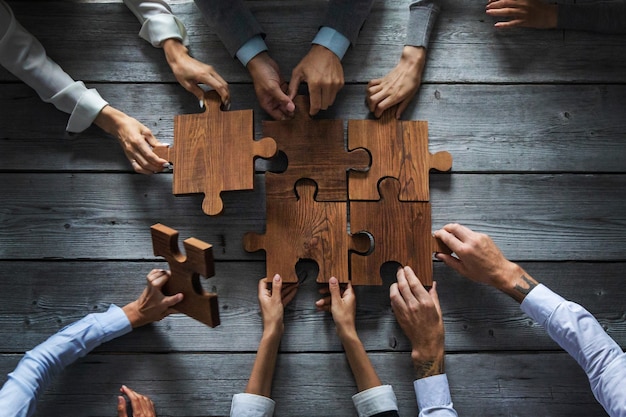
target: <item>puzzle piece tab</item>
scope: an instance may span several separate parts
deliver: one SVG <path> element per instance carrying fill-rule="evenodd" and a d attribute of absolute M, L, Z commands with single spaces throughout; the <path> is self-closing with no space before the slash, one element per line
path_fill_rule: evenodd
<path fill-rule="evenodd" d="M 195 238 L 188 238 L 183 243 L 185 251 L 185 255 L 180 252 L 178 244 L 178 231 L 161 224 L 156 224 L 151 227 L 151 232 L 154 254 L 165 258 L 170 266 L 171 276 L 162 290 L 165 295 L 184 294 L 183 300 L 175 305 L 175 309 L 211 327 L 215 327 L 220 324 L 217 294 L 205 292 L 199 280 L 200 275 L 207 278 L 214 275 L 214 266 L 212 249 L 211 245 Z"/>
<path fill-rule="evenodd" d="M 349 171 L 349 200 L 379 200 L 379 195 L 377 187 L 380 178 L 391 177 L 398 179 L 400 183 L 399 201 L 429 201 L 429 170 L 434 169 L 441 171 L 448 171 L 452 165 L 452 157 L 447 151 L 430 154 L 428 148 L 428 124 L 424 121 L 400 121 L 396 120 L 392 111 L 386 111 L 379 120 L 348 120 L 348 147 L 350 151 L 359 148 L 365 148 L 370 152 L 372 160 L 370 169 L 366 172 L 356 171 Z"/>
<path fill-rule="evenodd" d="M 425 286 L 432 286 L 432 252 L 450 252 L 443 243 L 433 238 L 431 230 L 431 206 L 429 202 L 403 202 L 397 199 L 401 189 L 399 180 L 387 177 L 380 182 L 379 188 L 381 196 L 380 201 L 350 201 L 350 225 L 352 233 L 367 232 L 374 238 L 374 249 L 366 256 L 351 254 L 351 280 L 353 285 L 382 285 L 382 280 L 380 276 L 380 268 L 385 262 L 394 261 L 412 267 L 418 277 Z"/>
<path fill-rule="evenodd" d="M 219 194 L 223 191 L 253 189 L 254 161 L 256 157 L 270 158 L 276 154 L 276 144 L 272 138 L 264 138 L 258 141 L 254 141 L 253 122 L 253 110 L 220 111 L 220 97 L 214 90 L 205 94 L 206 111 L 200 114 L 180 115 L 175 116 L 174 125 L 174 147 L 156 147 L 155 153 L 173 163 L 173 194 L 178 195 L 184 194 L 205 193 L 202 208 L 207 215 L 217 215 L 223 211 L 223 202 Z"/>
<path fill-rule="evenodd" d="M 280 174 L 291 180 L 283 182 L 290 190 L 300 178 L 307 178 L 316 182 L 318 187 L 316 201 L 347 201 L 348 196 L 347 185 L 347 170 L 352 169 L 364 170 L 368 168 L 370 161 L 369 153 L 363 149 L 357 149 L 353 151 L 346 150 L 344 139 L 344 129 L 342 120 L 328 120 L 312 119 L 309 115 L 309 101 L 307 96 L 298 96 L 293 100 L 296 106 L 294 118 L 289 120 L 279 121 L 263 121 L 263 135 L 273 137 L 278 144 L 278 148 L 286 154 L 288 162 L 286 171 Z"/>
<path fill-rule="evenodd" d="M 347 202 L 319 202 L 315 200 L 316 184 L 309 180 L 298 182 L 295 187 L 287 188 L 286 183 L 291 183 L 291 179 L 280 174 L 266 173 L 266 234 L 248 233 L 243 238 L 245 251 L 252 252 L 263 249 L 266 253 L 266 279 L 271 280 L 275 273 L 279 273 L 285 282 L 298 282 L 295 267 L 296 263 L 302 259 L 311 259 L 317 262 L 319 269 L 317 282 L 328 282 L 329 277 L 334 276 L 341 282 L 348 282 L 349 278 L 348 262 L 349 250 L 365 253 L 369 250 L 370 242 L 366 235 L 349 236 L 347 226 Z"/>

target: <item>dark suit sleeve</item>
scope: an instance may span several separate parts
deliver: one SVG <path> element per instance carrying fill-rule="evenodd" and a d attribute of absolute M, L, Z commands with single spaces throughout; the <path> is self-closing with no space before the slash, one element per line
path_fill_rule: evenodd
<path fill-rule="evenodd" d="M 626 1 L 598 1 L 593 3 L 573 4 L 558 4 L 558 15 L 557 28 L 579 30 L 597 32 L 615 34 L 622 34 L 626 33 Z"/>
<path fill-rule="evenodd" d="M 260 25 L 248 8 L 244 5 L 243 0 L 193 0 L 205 19 L 221 40 L 230 54 L 234 57 L 243 44 L 256 35 L 266 36 Z"/>
<path fill-rule="evenodd" d="M 321 26 L 327 26 L 336 30 L 349 39 L 351 44 L 355 45 L 360 31 L 373 6 L 375 0 L 330 0 L 327 14 Z"/>

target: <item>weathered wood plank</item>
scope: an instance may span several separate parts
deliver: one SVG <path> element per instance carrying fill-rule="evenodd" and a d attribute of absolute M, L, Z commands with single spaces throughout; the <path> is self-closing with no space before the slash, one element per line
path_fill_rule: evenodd
<path fill-rule="evenodd" d="M 264 189 L 262 176 L 257 174 L 254 191 L 223 193 L 225 210 L 223 215 L 211 217 L 204 215 L 200 210 L 201 195 L 174 197 L 171 193 L 171 175 L 146 176 L 126 174 L 34 174 L 5 173 L 0 175 L 0 191 L 4 199 L 0 217 L 3 232 L 0 236 L 0 259 L 34 259 L 51 258 L 74 259 L 153 259 L 148 226 L 159 222 L 179 230 L 183 237 L 193 236 L 213 244 L 216 260 L 243 260 L 264 259 L 261 253 L 245 253 L 240 239 L 246 231 L 264 231 Z M 623 260 L 626 246 L 626 177 L 622 175 L 559 175 L 431 174 L 431 197 L 433 230 L 451 221 L 456 221 L 491 235 L 509 258 L 516 260 Z"/>
<path fill-rule="evenodd" d="M 69 367 L 39 401 L 38 415 L 75 415 L 110 416 L 115 409 L 116 397 L 121 383 L 153 398 L 159 416 L 228 416 L 233 393 L 243 392 L 254 358 L 254 354 L 200 354 L 136 355 L 112 355 L 92 354 Z M 578 416 L 582 417 L 606 415 L 591 393 L 585 375 L 567 354 L 524 354 L 507 353 L 447 355 L 446 362 L 452 398 L 459 415 L 476 416 Z M 357 391 L 343 353 L 323 354 L 279 354 L 272 397 L 277 402 L 275 416 L 349 416 L 356 415 L 350 397 Z M 370 357 L 382 381 L 393 385 L 398 401 L 401 416 L 416 416 L 417 410 L 412 384 L 413 377 L 408 354 L 388 354 L 370 353 Z M 17 355 L 0 355 L 0 373 L 9 372 L 17 361 Z"/>
<path fill-rule="evenodd" d="M 64 326 L 92 312 L 103 312 L 111 302 L 123 307 L 143 290 L 145 275 L 153 268 L 167 268 L 166 262 L 0 262 L 0 327 L 4 330 L 0 342 L 0 352 L 24 352 Z M 216 276 L 204 282 L 205 288 L 218 293 L 221 325 L 212 329 L 181 315 L 175 315 L 109 343 L 99 350 L 119 352 L 169 352 L 173 351 L 254 352 L 262 331 L 257 299 L 257 280 L 265 274 L 264 262 L 217 262 Z M 546 335 L 545 331 L 522 312 L 513 300 L 491 288 L 473 283 L 459 276 L 438 261 L 434 267 L 434 277 L 438 285 L 446 332 L 446 348 L 447 352 L 511 350 L 559 350 L 558 346 Z M 622 345 L 626 345 L 626 315 L 623 302 L 626 292 L 622 283 L 624 263 L 546 263 L 526 262 L 521 265 L 534 277 L 565 297 L 581 304 L 594 314 L 612 337 Z M 341 348 L 331 317 L 315 310 L 314 302 L 319 296 L 315 279 L 315 268 L 307 264 L 300 269 L 305 279 L 296 298 L 286 311 L 286 330 L 281 349 L 285 352 L 340 352 Z M 388 287 L 395 280 L 393 268 L 386 268 L 383 287 L 357 287 L 357 330 L 369 350 L 409 352 L 411 347 L 396 322 L 390 307 Z"/>
<path fill-rule="evenodd" d="M 440 18 L 434 32 L 424 81 L 437 83 L 458 82 L 490 83 L 495 82 L 608 82 L 623 83 L 626 79 L 626 53 L 622 47 L 623 37 L 611 37 L 582 33 L 565 37 L 562 31 L 532 31 L 526 30 L 498 31 L 493 28 L 494 19 L 484 14 L 484 5 L 469 1 L 443 0 Z M 85 4 L 70 2 L 12 2 L 12 5 L 19 20 L 42 41 L 51 56 L 72 76 L 87 81 L 173 82 L 174 78 L 168 68 L 162 53 L 137 36 L 141 25 L 122 3 Z M 408 1 L 378 1 L 362 30 L 358 43 L 344 58 L 346 82 L 366 82 L 383 74 L 396 64 L 405 38 L 408 15 Z M 307 51 L 326 10 L 327 1 L 274 1 L 270 2 L 253 2 L 251 8 L 268 35 L 267 42 L 284 75 L 289 78 L 291 71 Z M 249 75 L 239 62 L 232 59 L 192 2 L 173 4 L 173 9 L 186 25 L 189 32 L 192 52 L 198 59 L 211 64 L 230 82 L 249 82 Z M 2 69 L 0 80 L 15 80 Z M 284 25 L 294 20 L 297 15 L 297 25 Z M 52 18 L 56 25 L 48 25 Z"/>
<path fill-rule="evenodd" d="M 404 119 L 428 120 L 431 152 L 447 150 L 454 156 L 453 170 L 465 172 L 522 172 L 624 172 L 626 156 L 626 122 L 622 116 L 626 111 L 626 87 L 602 85 L 585 86 L 567 85 L 544 86 L 528 85 L 424 85 L 413 105 L 405 112 Z M 2 170 L 31 171 L 45 170 L 98 171 L 132 171 L 129 163 L 115 140 L 94 127 L 75 137 L 69 137 L 64 133 L 67 117 L 52 106 L 41 102 L 33 91 L 22 85 L 0 85 L 0 113 L 8 116 L 0 119 L 0 166 Z M 113 104 L 141 121 L 164 143 L 173 143 L 173 115 L 199 112 L 196 99 L 176 84 L 105 84 L 97 87 L 102 95 Z M 331 110 L 322 113 L 321 118 L 364 119 L 368 117 L 362 86 L 345 86 Z M 230 85 L 234 109 L 255 109 L 255 131 L 257 139 L 261 137 L 261 122 L 268 117 L 258 106 L 251 85 Z M 275 168 L 280 164 L 258 160 L 258 169 Z"/>

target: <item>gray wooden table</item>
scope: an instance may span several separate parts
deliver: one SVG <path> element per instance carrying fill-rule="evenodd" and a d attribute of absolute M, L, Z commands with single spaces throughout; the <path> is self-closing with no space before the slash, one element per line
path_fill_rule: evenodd
<path fill-rule="evenodd" d="M 119 386 L 123 383 L 153 398 L 160 416 L 228 416 L 232 395 L 244 389 L 262 330 L 256 298 L 257 281 L 264 273 L 264 253 L 245 253 L 240 240 L 246 231 L 264 231 L 264 180 L 258 173 L 255 191 L 225 193 L 225 214 L 212 218 L 200 212 L 201 196 L 173 197 L 170 173 L 148 177 L 134 174 L 116 141 L 95 127 L 74 138 L 63 133 L 67 118 L 4 70 L 0 70 L 0 320 L 0 372 L 3 382 L 24 352 L 64 326 L 91 312 L 104 311 L 111 302 L 123 306 L 141 291 L 147 271 L 168 266 L 152 254 L 149 226 L 159 221 L 180 231 L 182 238 L 193 236 L 214 244 L 217 275 L 204 284 L 219 293 L 222 325 L 213 330 L 179 314 L 105 344 L 67 369 L 39 401 L 38 416 L 113 416 Z M 422 88 L 404 118 L 429 121 L 430 151 L 448 150 L 454 157 L 452 172 L 431 174 L 433 230 L 453 220 L 491 235 L 507 257 L 520 263 L 530 274 L 564 296 L 586 306 L 622 347 L 626 344 L 626 287 L 622 284 L 626 255 L 626 54 L 623 37 L 559 31 L 495 30 L 481 2 L 441 0 L 442 12 L 434 32 Z M 455 407 L 462 416 L 603 416 L 604 412 L 594 399 L 583 371 L 511 299 L 493 290 L 467 281 L 436 261 L 433 276 L 438 281 L 446 331 L 446 366 Z M 122 3 L 10 1 L 19 20 L 41 40 L 50 55 L 72 76 L 98 89 L 107 101 L 146 124 L 162 142 L 173 142 L 173 115 L 198 112 L 197 100 L 176 83 L 161 52 L 138 37 L 139 24 Z M 356 416 L 350 397 L 357 391 L 329 315 L 314 311 L 317 292 L 314 267 L 305 263 L 300 269 L 307 278 L 286 313 L 286 326 L 273 387 L 277 416 Z M 319 116 L 325 118 L 362 119 L 369 117 L 364 102 L 365 84 L 395 66 L 403 44 L 409 4 L 403 0 L 377 1 L 356 45 L 343 59 L 346 84 L 333 107 Z M 387 291 L 392 275 L 387 269 L 384 287 L 358 288 L 357 329 L 383 382 L 394 385 L 402 416 L 417 416 L 408 343 L 391 312 Z M 326 7 L 326 1 L 251 1 L 250 5 L 268 33 L 268 43 L 286 78 L 307 49 Z M 212 65 L 229 81 L 234 109 L 254 108 L 257 138 L 265 115 L 258 107 L 248 73 L 227 52 L 191 2 L 176 1 L 172 8 L 188 27 L 193 56 Z M 259 171 L 272 166 L 260 160 Z"/>

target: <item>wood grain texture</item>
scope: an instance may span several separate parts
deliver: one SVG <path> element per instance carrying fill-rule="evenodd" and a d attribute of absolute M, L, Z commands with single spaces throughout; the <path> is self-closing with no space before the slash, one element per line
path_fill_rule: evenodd
<path fill-rule="evenodd" d="M 346 202 L 348 197 L 348 184 L 347 180 L 348 170 L 353 169 L 366 170 L 370 163 L 369 153 L 362 149 L 348 151 L 345 146 L 343 120 L 312 119 L 309 115 L 309 106 L 308 97 L 298 95 L 294 100 L 296 107 L 293 119 L 281 121 L 263 121 L 263 135 L 270 136 L 276 140 L 279 150 L 286 154 L 287 160 L 287 169 L 280 174 L 285 178 L 274 186 L 282 184 L 286 187 L 281 191 L 286 193 L 293 189 L 295 183 L 302 178 L 312 179 L 317 185 L 317 192 L 315 197 L 316 201 L 333 201 Z"/>
<path fill-rule="evenodd" d="M 199 277 L 209 278 L 215 275 L 212 249 L 212 245 L 195 238 L 188 238 L 183 241 L 184 253 L 180 251 L 178 244 L 178 231 L 161 224 L 151 225 L 151 232 L 154 254 L 165 258 L 169 265 L 171 276 L 162 288 L 163 294 L 170 296 L 182 293 L 185 298 L 174 306 L 176 310 L 209 326 L 214 327 L 220 324 L 218 301 L 218 295 L 204 291 Z"/>
<path fill-rule="evenodd" d="M 429 173 L 432 168 L 441 171 L 449 171 L 452 164 L 452 156 L 447 152 L 438 152 L 433 155 L 428 150 L 428 123 L 424 121 L 399 121 L 395 119 L 394 108 L 385 112 L 379 120 L 348 120 L 348 149 L 365 148 L 370 154 L 372 163 L 367 171 L 349 171 L 349 200 L 376 200 L 380 199 L 378 188 L 379 181 L 385 177 L 391 177 L 397 179 L 400 187 L 398 197 L 399 201 L 417 201 L 426 202 L 430 200 L 429 185 Z"/>

